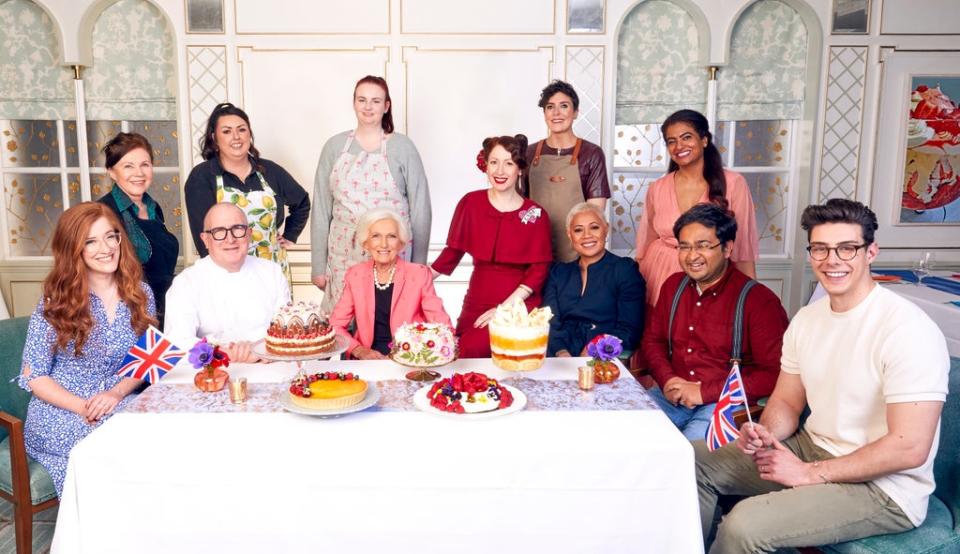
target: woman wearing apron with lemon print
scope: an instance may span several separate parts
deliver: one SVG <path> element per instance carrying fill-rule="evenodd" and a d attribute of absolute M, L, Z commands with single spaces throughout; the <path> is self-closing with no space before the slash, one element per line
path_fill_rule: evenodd
<path fill-rule="evenodd" d="M 191 232 L 198 253 L 204 257 L 208 252 L 200 239 L 205 213 L 217 202 L 230 202 L 238 206 L 246 215 L 251 228 L 251 244 L 249 254 L 280 264 L 289 282 L 291 278 L 285 250 L 294 244 L 305 226 L 309 215 L 310 203 L 308 194 L 287 171 L 272 161 L 261 158 L 253 143 L 253 135 L 248 116 L 244 111 L 228 102 L 216 106 L 208 121 L 206 132 L 201 142 L 202 155 L 206 161 L 193 168 L 186 182 L 185 196 Z"/>
<path fill-rule="evenodd" d="M 420 157 L 410 138 L 394 131 L 391 102 L 387 82 L 380 77 L 366 76 L 358 81 L 355 87 L 353 104 L 357 119 L 357 129 L 338 134 L 330 138 L 323 147 L 316 172 L 311 224 L 312 282 L 325 292 L 320 307 L 329 314 L 340 298 L 344 285 L 344 276 L 349 268 L 365 259 L 365 252 L 355 234 L 359 217 L 373 208 L 388 208 L 398 213 L 411 231 L 412 240 L 400 255 L 406 260 L 425 265 L 429 244 L 431 209 L 427 181 Z"/>
<path fill-rule="evenodd" d="M 538 104 L 543 110 L 545 122 L 548 128 L 548 137 L 529 146 L 526 156 L 529 168 L 523 193 L 546 210 L 550 217 L 554 260 L 566 263 L 577 258 L 566 232 L 566 216 L 574 205 L 586 201 L 605 209 L 606 199 L 611 196 L 605 165 L 605 157 L 600 147 L 575 136 L 572 126 L 578 114 L 579 98 L 572 86 L 556 79 L 542 90 Z"/>

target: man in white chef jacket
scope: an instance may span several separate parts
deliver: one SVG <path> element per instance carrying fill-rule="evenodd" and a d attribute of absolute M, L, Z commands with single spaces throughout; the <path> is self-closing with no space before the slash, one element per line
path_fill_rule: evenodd
<path fill-rule="evenodd" d="M 189 349 L 198 340 L 205 337 L 212 343 L 220 345 L 233 362 L 255 362 L 260 360 L 252 350 L 252 345 L 265 337 L 267 328 L 272 317 L 279 309 L 290 301 L 289 285 L 279 265 L 271 261 L 248 255 L 251 234 L 246 217 L 240 208 L 230 203 L 224 202 L 213 205 L 205 216 L 201 238 L 209 252 L 209 256 L 202 258 L 175 278 L 167 294 L 166 318 L 164 331 L 168 338 L 182 348 Z"/>

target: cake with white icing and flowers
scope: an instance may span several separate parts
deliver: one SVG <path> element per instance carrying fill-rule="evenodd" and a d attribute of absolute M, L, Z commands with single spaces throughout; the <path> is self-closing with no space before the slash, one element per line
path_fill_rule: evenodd
<path fill-rule="evenodd" d="M 453 361 L 457 355 L 457 341 L 453 331 L 448 325 L 437 323 L 407 323 L 400 326 L 395 332 L 391 352 L 391 358 L 404 365 L 418 367 L 437 367 Z"/>
<path fill-rule="evenodd" d="M 489 325 L 492 361 L 499 368 L 512 371 L 528 371 L 540 368 L 543 364 L 547 349 L 550 320 L 553 314 L 549 307 L 535 308 L 528 313 L 525 305 L 522 301 L 516 300 L 508 304 L 502 304 L 497 307 L 495 314 Z"/>
<path fill-rule="evenodd" d="M 265 346 L 268 353 L 287 356 L 306 356 L 328 352 L 334 348 L 336 333 L 316 303 L 301 302 L 289 303 L 280 309 L 272 319 L 267 331 Z"/>
<path fill-rule="evenodd" d="M 443 379 L 433 384 L 426 395 L 431 406 L 442 411 L 454 413 L 466 414 L 487 412 L 508 407 L 512 405 L 514 399 L 510 391 L 494 379 L 478 372 L 469 372 L 465 374 L 455 373 L 449 378 Z"/>

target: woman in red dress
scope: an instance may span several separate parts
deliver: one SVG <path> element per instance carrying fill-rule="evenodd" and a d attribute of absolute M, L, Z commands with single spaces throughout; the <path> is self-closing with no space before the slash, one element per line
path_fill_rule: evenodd
<path fill-rule="evenodd" d="M 451 222 L 446 247 L 431 266 L 436 272 L 450 275 L 466 252 L 473 258 L 473 270 L 456 329 L 461 357 L 478 358 L 491 356 L 488 325 L 500 303 L 515 299 L 524 300 L 528 310 L 541 305 L 541 289 L 548 273 L 552 257 L 549 219 L 545 210 L 534 202 L 519 195 L 517 184 L 526 163 L 527 138 L 523 135 L 486 138 L 483 143 L 482 155 L 478 157 L 478 166 L 486 172 L 489 189 L 468 192 L 458 204 Z"/>

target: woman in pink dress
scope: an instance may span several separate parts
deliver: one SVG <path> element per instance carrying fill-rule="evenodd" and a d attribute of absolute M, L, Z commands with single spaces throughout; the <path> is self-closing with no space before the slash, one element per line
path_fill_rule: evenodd
<path fill-rule="evenodd" d="M 738 230 L 731 257 L 737 269 L 752 277 L 756 276 L 755 262 L 759 252 L 759 239 L 753 202 L 746 181 L 742 175 L 724 169 L 719 151 L 713 143 L 707 119 L 695 110 L 680 110 L 669 116 L 662 125 L 661 129 L 671 160 L 667 174 L 653 183 L 648 190 L 636 240 L 636 257 L 643 277 L 647 284 L 646 293 L 648 306 L 655 306 L 663 283 L 672 274 L 681 271 L 678 260 L 677 242 L 673 234 L 673 225 L 680 215 L 696 204 L 710 202 L 734 212 Z"/>

